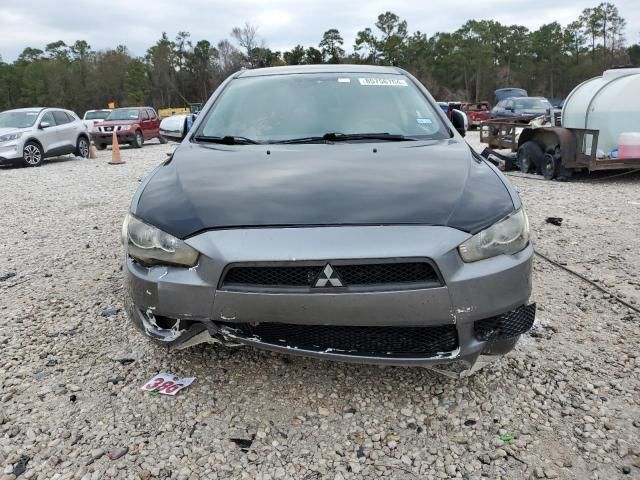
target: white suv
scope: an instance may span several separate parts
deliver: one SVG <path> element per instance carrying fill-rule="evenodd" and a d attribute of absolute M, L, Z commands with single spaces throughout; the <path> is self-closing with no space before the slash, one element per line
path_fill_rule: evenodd
<path fill-rule="evenodd" d="M 86 126 L 88 131 L 91 131 L 97 124 L 101 122 L 111 113 L 112 109 L 101 109 L 99 110 L 88 110 L 86 111 L 82 120 Z"/>
<path fill-rule="evenodd" d="M 21 163 L 26 166 L 39 166 L 45 158 L 68 154 L 72 154 L 86 158 L 89 154 L 89 134 L 86 127 L 73 111 L 53 108 L 25 108 L 5 111 L 0 113 L 0 163 Z"/>

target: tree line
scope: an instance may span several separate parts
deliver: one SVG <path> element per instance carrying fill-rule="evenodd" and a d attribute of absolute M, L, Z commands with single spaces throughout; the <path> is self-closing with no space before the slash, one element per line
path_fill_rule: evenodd
<path fill-rule="evenodd" d="M 0 59 L 0 110 L 37 105 L 57 106 L 71 109 L 81 114 L 87 109 L 104 107 L 113 100 L 118 106 L 152 105 L 157 108 L 185 106 L 203 102 L 228 75 L 240 69 L 285 65 L 340 63 L 391 65 L 405 68 L 427 86 L 436 98 L 443 100 L 492 100 L 494 89 L 507 86 L 525 88 L 532 94 L 561 99 L 578 83 L 614 65 L 640 64 L 640 44 L 627 46 L 624 35 L 626 22 L 614 4 L 605 2 L 585 10 L 572 22 L 564 26 L 556 22 L 545 24 L 533 31 L 521 25 L 505 25 L 492 20 L 470 20 L 453 33 L 439 32 L 430 36 L 420 31 L 409 32 L 408 23 L 392 12 L 380 13 L 374 25 L 358 32 L 354 44 L 349 52 L 338 29 L 332 28 L 326 31 L 316 46 L 297 45 L 290 50 L 282 52 L 271 50 L 260 36 L 258 27 L 247 23 L 232 29 L 230 36 L 214 44 L 207 40 L 194 40 L 186 30 L 171 40 L 166 33 L 140 57 L 134 56 L 123 44 L 111 49 L 96 51 L 83 39 L 67 46 L 62 40 L 50 43 L 42 49 L 27 47 L 13 63 L 5 63 Z"/>

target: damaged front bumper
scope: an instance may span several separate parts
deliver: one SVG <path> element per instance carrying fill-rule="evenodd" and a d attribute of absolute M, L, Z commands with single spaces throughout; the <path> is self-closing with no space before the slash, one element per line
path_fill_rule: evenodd
<path fill-rule="evenodd" d="M 413 356 L 400 356 L 391 352 L 372 352 L 368 354 L 353 350 L 320 347 L 312 345 L 301 346 L 290 339 L 263 338 L 259 335 L 251 333 L 252 328 L 247 324 L 236 326 L 225 322 L 199 321 L 163 318 L 161 323 L 150 311 L 144 312 L 132 306 L 128 311 L 130 318 L 139 318 L 139 323 L 146 334 L 155 339 L 164 342 L 172 349 L 183 349 L 204 343 L 220 344 L 228 347 L 251 346 L 276 352 L 353 363 L 414 366 L 427 366 L 458 362 L 471 369 L 483 354 L 493 356 L 507 353 L 515 344 L 509 341 L 516 338 L 530 329 L 535 319 L 535 304 L 527 304 L 502 315 L 460 325 L 456 329 L 459 338 L 467 339 L 463 349 L 459 344 L 454 350 Z M 297 325 L 287 325 L 293 327 L 300 327 Z M 403 327 L 396 327 L 401 331 Z"/>
<path fill-rule="evenodd" d="M 339 228 L 236 230 L 208 232 L 186 241 L 202 253 L 198 266 L 189 269 L 163 266 L 146 268 L 127 258 L 125 262 L 128 285 L 127 311 L 134 323 L 150 337 L 173 348 L 186 348 L 203 342 L 220 343 L 230 346 L 246 345 L 283 353 L 358 363 L 426 366 L 457 362 L 472 367 L 483 354 L 501 354 L 513 347 L 513 339 L 530 328 L 535 318 L 535 306 L 527 304 L 531 289 L 531 245 L 517 255 L 497 257 L 470 264 L 461 261 L 455 247 L 468 237 L 464 232 L 442 227 L 345 227 Z M 428 288 L 320 291 L 275 291 L 267 289 L 242 290 L 225 288 L 220 282 L 228 265 L 243 262 L 280 261 L 297 262 L 301 259 L 317 261 L 382 258 L 382 252 L 392 258 L 427 258 L 435 264 L 443 280 L 442 285 Z M 419 340 L 430 347 L 423 353 L 415 346 Z"/>

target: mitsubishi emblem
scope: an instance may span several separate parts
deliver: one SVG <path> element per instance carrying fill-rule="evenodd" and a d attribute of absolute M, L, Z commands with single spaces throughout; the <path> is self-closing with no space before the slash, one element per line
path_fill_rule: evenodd
<path fill-rule="evenodd" d="M 330 264 L 327 264 L 318 276 L 314 286 L 317 287 L 325 287 L 329 284 L 334 287 L 344 287 L 339 277 Z"/>

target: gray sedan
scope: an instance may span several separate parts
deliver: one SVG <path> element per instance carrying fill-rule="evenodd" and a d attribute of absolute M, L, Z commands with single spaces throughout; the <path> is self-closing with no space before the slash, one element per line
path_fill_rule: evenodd
<path fill-rule="evenodd" d="M 184 139 L 172 156 L 143 181 L 133 199 L 123 227 L 127 284 L 126 303 L 131 322 L 153 341 L 178 349 L 204 342 L 252 346 L 288 353 L 345 361 L 407 365 L 429 365 L 459 361 L 472 366 L 481 354 L 505 354 L 533 324 L 536 307 L 530 303 L 532 249 L 527 218 L 519 196 L 500 172 L 476 154 L 464 141 L 463 117 L 454 114 L 451 123 L 425 88 L 406 71 L 390 67 L 327 65 L 246 70 L 231 76 L 215 91 L 188 133 L 181 124 L 174 134 Z"/>

